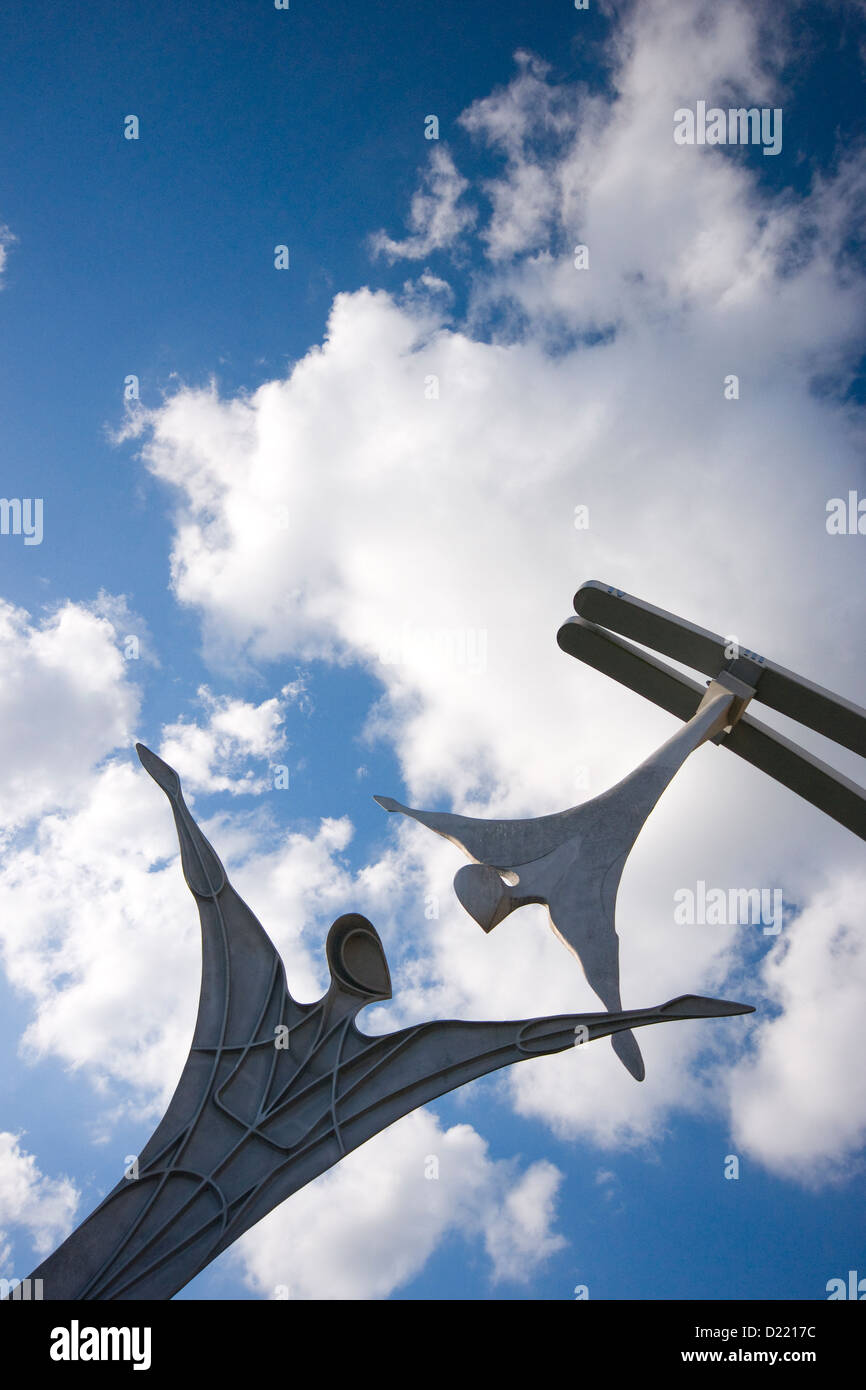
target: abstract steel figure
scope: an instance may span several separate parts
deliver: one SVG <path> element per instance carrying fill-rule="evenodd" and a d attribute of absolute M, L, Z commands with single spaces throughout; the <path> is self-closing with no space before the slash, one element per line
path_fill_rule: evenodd
<path fill-rule="evenodd" d="M 469 914 L 487 933 L 514 910 L 532 902 L 548 906 L 551 928 L 582 964 L 588 983 L 609 1010 L 620 1011 L 619 942 L 615 924 L 616 897 L 625 863 L 645 822 L 659 798 L 691 752 L 726 729 L 743 712 L 745 687 L 737 689 L 713 682 L 695 716 L 631 774 L 603 794 L 560 813 L 527 820 L 487 820 L 439 812 L 413 810 L 387 797 L 374 798 L 386 811 L 406 814 L 455 844 L 476 863 L 463 866 L 454 877 L 455 894 Z M 637 1081 L 645 1076 L 643 1058 L 631 1031 L 618 1031 L 610 1037 L 614 1051 Z"/>
<path fill-rule="evenodd" d="M 199 1011 L 190 1053 L 165 1115 L 139 1157 L 136 1177 L 124 1177 L 96 1210 L 30 1277 L 42 1279 L 44 1299 L 118 1300 L 170 1298 L 223 1250 L 287 1197 L 397 1119 L 447 1091 L 490 1071 L 625 1029 L 681 1019 L 752 1013 L 750 1005 L 686 995 L 654 1009 L 497 1022 L 434 1021 L 373 1038 L 359 1031 L 354 1018 L 368 1004 L 391 997 L 389 972 L 379 935 L 362 915 L 342 915 L 330 928 L 326 949 L 332 984 L 321 1000 L 302 1005 L 288 993 L 282 960 L 258 921 L 229 883 L 222 864 L 185 806 L 176 772 L 139 743 L 141 763 L 170 799 L 179 836 L 183 873 L 200 909 L 203 961 Z"/>

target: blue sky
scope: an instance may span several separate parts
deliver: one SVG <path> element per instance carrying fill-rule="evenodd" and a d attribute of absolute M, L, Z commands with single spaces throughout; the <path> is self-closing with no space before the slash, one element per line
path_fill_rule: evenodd
<path fill-rule="evenodd" d="M 197 11 L 89 3 L 85 15 L 41 3 L 8 6 L 0 17 L 3 496 L 44 499 L 42 544 L 0 534 L 0 701 L 2 1041 L 9 1064 L 0 1077 L 0 1272 L 23 1277 L 114 1184 L 161 1114 L 187 1051 L 198 992 L 198 924 L 176 860 L 169 810 L 134 758 L 137 737 L 171 760 L 235 882 L 280 948 L 299 999 L 324 990 L 324 935 L 341 911 L 364 911 L 383 934 L 396 992 L 371 1029 L 435 1017 L 508 1018 L 599 1007 L 578 968 L 532 906 L 483 936 L 451 892 L 459 851 L 376 807 L 372 793 L 473 815 L 546 815 L 612 785 L 673 732 L 671 719 L 560 653 L 554 637 L 581 582 L 599 577 L 743 642 L 862 703 L 864 536 L 827 533 L 827 501 L 866 488 L 863 466 L 864 4 L 593 4 L 398 5 L 215 3 Z M 644 1031 L 647 1080 L 638 1087 L 604 1044 L 484 1080 L 403 1121 L 273 1214 L 185 1289 L 180 1298 L 356 1298 L 569 1299 L 581 1283 L 595 1299 L 824 1298 L 827 1280 L 866 1267 L 861 1196 L 866 1089 L 859 1067 L 866 965 L 860 842 L 722 751 L 703 748 L 676 779 L 641 836 L 623 880 L 618 913 L 625 1008 L 698 992 L 752 1001 L 753 1017 Z M 674 144 L 673 112 L 697 104 L 781 108 L 783 150 Z M 672 895 L 697 882 L 782 888 L 784 927 L 677 925 Z M 860 760 L 797 733 L 804 743 L 862 780 Z M 289 790 L 273 787 L 273 765 L 289 767 Z M 123 401 L 128 375 L 139 378 L 140 401 Z M 428 1154 L 440 1157 L 440 1179 L 423 1178 Z"/>

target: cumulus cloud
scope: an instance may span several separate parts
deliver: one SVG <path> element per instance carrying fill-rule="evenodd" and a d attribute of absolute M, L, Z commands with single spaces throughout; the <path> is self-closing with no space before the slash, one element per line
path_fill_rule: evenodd
<path fill-rule="evenodd" d="M 95 764 L 128 738 L 139 707 L 139 694 L 122 651 L 123 628 L 113 626 L 100 599 L 92 605 L 67 602 L 38 622 L 23 610 L 0 600 L 0 823 L 9 830 L 48 809 L 71 803 Z"/>
<path fill-rule="evenodd" d="M 763 981 L 767 995 L 780 1011 L 757 1028 L 754 1053 L 729 1076 L 734 1139 L 762 1163 L 815 1186 L 848 1171 L 847 1156 L 862 1150 L 866 1136 L 866 1087 L 859 1049 L 866 984 L 866 873 L 847 873 L 815 895 L 782 945 L 764 964 Z"/>
<path fill-rule="evenodd" d="M 563 1176 L 552 1163 L 539 1161 L 532 1165 L 508 1193 L 500 1208 L 489 1218 L 485 1232 L 485 1244 L 492 1261 L 496 1281 L 526 1282 L 544 1261 L 567 1244 L 563 1236 L 550 1232 L 556 1198 Z"/>
<path fill-rule="evenodd" d="M 279 694 L 256 705 L 236 697 L 214 695 L 207 686 L 199 687 L 198 698 L 208 719 L 205 724 L 181 720 L 164 727 L 159 754 L 179 772 L 185 785 L 194 791 L 259 794 L 273 785 L 273 779 L 246 768 L 237 775 L 229 775 L 230 770 L 236 772 L 251 758 L 261 761 L 275 759 L 286 747 L 287 741 L 283 726 L 286 710 L 291 702 L 306 702 L 305 684 L 303 678 L 283 687 Z"/>
<path fill-rule="evenodd" d="M 469 186 L 468 180 L 461 176 L 448 149 L 437 144 L 432 148 L 422 187 L 413 195 L 408 220 L 412 234 L 401 241 L 393 239 L 382 231 L 371 237 L 371 250 L 392 262 L 401 259 L 417 260 L 426 258 L 431 252 L 451 247 L 476 221 L 477 211 L 460 203 Z"/>
<path fill-rule="evenodd" d="M 573 140 L 581 112 L 579 89 L 570 84 L 556 85 L 547 82 L 551 67 L 532 54 L 521 50 L 514 57 L 519 72 L 505 88 L 475 102 L 460 118 L 460 124 L 483 144 L 506 158 L 506 168 L 503 177 L 483 181 L 482 187 L 492 205 L 491 215 L 479 234 L 489 257 L 496 262 L 530 250 L 537 253 L 550 239 L 562 195 L 560 161 L 551 156 L 551 149 L 561 152 L 566 141 Z"/>
<path fill-rule="evenodd" d="M 0 1266 L 6 1277 L 22 1277 L 20 1272 L 12 1271 L 9 1265 L 11 1249 L 5 1240 L 8 1228 L 21 1228 L 26 1232 L 34 1250 L 40 1255 L 46 1255 L 57 1242 L 70 1233 L 77 1210 L 79 1195 L 74 1183 L 67 1177 L 51 1178 L 41 1173 L 34 1156 L 21 1147 L 21 1136 L 5 1131 L 0 1133 Z"/>

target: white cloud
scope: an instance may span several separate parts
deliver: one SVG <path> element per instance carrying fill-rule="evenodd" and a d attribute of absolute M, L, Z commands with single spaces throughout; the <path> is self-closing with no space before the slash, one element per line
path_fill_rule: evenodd
<path fill-rule="evenodd" d="M 515 55 L 518 74 L 505 88 L 477 101 L 459 118 L 462 126 L 488 146 L 506 156 L 506 172 L 503 178 L 486 180 L 482 186 L 492 205 L 492 215 L 480 235 L 492 260 L 500 260 L 528 250 L 537 251 L 547 244 L 561 197 L 560 172 L 553 160 L 543 158 L 539 150 L 573 139 L 580 110 L 577 89 L 570 85 L 554 86 L 547 81 L 551 66 L 522 50 Z"/>
<path fill-rule="evenodd" d="M 488 1220 L 485 1236 L 485 1243 L 494 1267 L 494 1276 L 497 1281 L 527 1282 L 543 1261 L 566 1245 L 566 1238 L 551 1231 L 557 1193 L 562 1180 L 562 1173 L 548 1161 L 537 1161 L 512 1188 L 497 1212 Z"/>
<path fill-rule="evenodd" d="M 21 1147 L 21 1136 L 5 1131 L 0 1133 L 0 1266 L 6 1277 L 24 1278 L 24 1271 L 12 1271 L 9 1265 L 11 1249 L 5 1242 L 8 1227 L 18 1227 L 26 1231 L 34 1250 L 40 1255 L 46 1255 L 58 1241 L 66 1237 L 71 1230 L 80 1197 L 74 1184 L 68 1177 L 50 1178 L 41 1173 L 34 1156 Z"/>
<path fill-rule="evenodd" d="M 302 679 L 283 687 L 279 694 L 256 705 L 237 697 L 216 696 L 205 686 L 199 687 L 198 696 L 207 716 L 206 725 L 178 720 L 164 728 L 159 754 L 179 772 L 184 783 L 191 791 L 243 793 L 261 793 L 274 785 L 272 777 L 256 774 L 248 768 L 240 772 L 242 765 L 249 759 L 274 761 L 286 748 L 287 740 L 283 727 L 287 706 L 292 701 L 302 702 L 305 698 L 305 683 Z M 233 776 L 227 775 L 226 769 L 241 774 Z"/>
<path fill-rule="evenodd" d="M 766 1165 L 816 1186 L 850 1170 L 850 1156 L 863 1148 L 866 1137 L 866 1078 L 861 1064 L 863 1003 L 866 993 L 866 875 L 860 870 L 827 885 L 805 909 L 777 951 L 765 962 L 763 977 L 768 996 L 780 1011 L 758 1027 L 755 1054 L 741 1064 L 729 1078 L 734 1136 L 746 1153 Z"/>
<path fill-rule="evenodd" d="M 122 636 L 103 613 L 101 601 L 89 605 L 67 602 L 37 624 L 22 610 L 0 600 L 0 821 L 10 829 L 47 809 L 72 803 L 86 780 L 92 766 L 129 738 L 137 713 L 140 698 L 119 644 Z"/>
<path fill-rule="evenodd" d="M 434 251 L 451 247 L 475 222 L 477 214 L 475 209 L 461 205 L 460 201 L 470 184 L 460 174 L 447 147 L 438 145 L 433 146 L 423 180 L 424 187 L 413 195 L 408 221 L 413 234 L 400 242 L 380 232 L 371 238 L 371 248 L 375 254 L 382 254 L 391 262 L 401 258 L 413 260 L 424 259 Z"/>

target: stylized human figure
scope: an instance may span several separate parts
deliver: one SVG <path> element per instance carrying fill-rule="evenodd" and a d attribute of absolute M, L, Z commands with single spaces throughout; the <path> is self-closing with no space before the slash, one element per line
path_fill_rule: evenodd
<path fill-rule="evenodd" d="M 492 1070 L 627 1028 L 674 1020 L 752 1012 L 748 1005 L 689 996 L 646 1011 L 561 1016 L 510 1022 L 429 1022 L 377 1037 L 363 1034 L 354 1023 L 360 1008 L 391 996 L 389 972 L 379 935 L 362 915 L 342 915 L 330 928 L 326 950 L 332 980 L 325 996 L 313 1004 L 298 1003 L 287 990 L 283 962 L 256 918 L 229 883 L 222 865 L 186 807 L 176 772 L 139 743 L 140 762 L 168 795 L 175 817 L 185 878 L 198 904 L 202 933 L 203 967 L 199 1010 L 190 1053 L 167 1112 L 139 1157 L 136 1176 L 124 1177 L 91 1216 L 30 1276 L 42 1279 L 44 1299 L 168 1299 L 272 1208 L 398 1118 L 443 1093 Z"/>
<path fill-rule="evenodd" d="M 552 930 L 579 959 L 589 984 L 609 1010 L 621 1010 L 618 937 L 615 922 L 616 897 L 625 863 L 643 825 L 666 787 L 692 751 L 725 728 L 733 697 L 730 692 L 713 693 L 695 715 L 639 767 L 611 789 L 582 804 L 556 814 L 525 820 L 485 820 L 446 813 L 411 809 L 388 797 L 374 797 L 386 811 L 406 814 L 455 844 L 476 863 L 462 867 L 454 877 L 454 890 L 465 909 L 487 933 L 517 908 L 532 903 L 547 904 Z M 645 1073 L 641 1053 L 631 1031 L 617 1031 L 611 1038 L 613 1049 L 633 1076 L 641 1081 Z"/>

